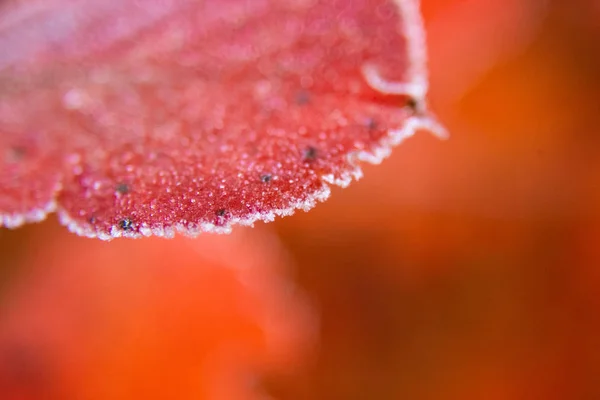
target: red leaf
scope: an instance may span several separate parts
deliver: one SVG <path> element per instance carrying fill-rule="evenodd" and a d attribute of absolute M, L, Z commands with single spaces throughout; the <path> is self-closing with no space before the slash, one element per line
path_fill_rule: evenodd
<path fill-rule="evenodd" d="M 43 219 L 48 212 L 58 210 L 62 221 L 78 234 L 105 239 L 118 236 L 173 235 L 175 229 L 192 235 L 204 231 L 228 232 L 232 223 L 248 224 L 292 213 L 296 208 L 309 209 L 329 195 L 328 182 L 344 186 L 362 174 L 355 161 L 381 162 L 393 146 L 422 126 L 443 132 L 428 115 L 425 102 L 427 86 L 422 25 L 416 0 L 203 0 L 125 0 L 117 3 L 103 0 L 28 0 L 4 2 L 0 9 L 0 219 L 8 227 Z"/>
<path fill-rule="evenodd" d="M 287 276 L 288 258 L 279 241 L 265 232 L 238 231 L 227 237 L 211 235 L 195 242 L 181 237 L 173 240 L 120 241 L 109 246 L 58 231 L 52 223 L 29 231 L 28 240 L 16 246 L 14 258 L 5 258 L 7 237 L 0 234 L 0 251 L 4 250 L 2 268 L 13 272 L 3 283 L 3 311 L 0 317 L 0 398 L 5 399 L 265 399 L 260 382 L 265 375 L 292 372 L 308 361 L 307 352 L 315 344 L 316 322 L 304 296 Z"/>

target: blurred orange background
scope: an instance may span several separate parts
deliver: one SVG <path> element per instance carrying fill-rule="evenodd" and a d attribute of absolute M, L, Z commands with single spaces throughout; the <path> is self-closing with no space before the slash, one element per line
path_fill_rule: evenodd
<path fill-rule="evenodd" d="M 452 135 L 442 142 L 423 132 L 403 144 L 380 166 L 365 166 L 365 178 L 343 190 L 334 190 L 332 198 L 312 211 L 252 229 L 239 229 L 231 236 L 102 242 L 76 237 L 52 220 L 14 231 L 0 230 L 0 399 L 484 399 L 600 399 L 600 67 L 600 8 L 596 0 L 422 0 L 430 47 L 431 105 Z"/>

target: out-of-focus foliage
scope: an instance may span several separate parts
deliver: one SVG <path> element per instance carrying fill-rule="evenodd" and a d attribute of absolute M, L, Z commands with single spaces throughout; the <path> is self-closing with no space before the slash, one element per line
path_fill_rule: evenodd
<path fill-rule="evenodd" d="M 322 324 L 321 349 L 317 364 L 290 384 L 277 386 L 285 399 L 377 398 L 382 399 L 600 399 L 600 245 L 600 29 L 600 16 L 591 12 L 594 1 L 442 1 L 422 1 L 429 30 L 433 108 L 451 132 L 451 140 L 442 143 L 422 134 L 405 143 L 383 165 L 365 170 L 365 179 L 307 215 L 281 222 L 278 228 L 301 265 L 300 282 L 319 300 Z"/>
<path fill-rule="evenodd" d="M 260 231 L 240 231 L 230 236 L 207 236 L 198 241 L 182 238 L 171 240 L 157 239 L 117 241 L 109 244 L 74 236 L 54 223 L 48 223 L 8 235 L 2 231 L 3 277 L 1 290 L 0 339 L 0 398 L 8 400 L 74 399 L 262 399 L 259 377 L 261 373 L 290 369 L 306 354 L 314 337 L 314 322 L 303 298 L 283 275 L 288 261 L 275 237 Z"/>

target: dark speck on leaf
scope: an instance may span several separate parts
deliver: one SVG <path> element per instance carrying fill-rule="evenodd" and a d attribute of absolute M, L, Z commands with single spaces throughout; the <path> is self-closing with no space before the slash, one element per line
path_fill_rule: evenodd
<path fill-rule="evenodd" d="M 317 149 L 311 145 L 304 150 L 303 157 L 305 161 L 309 162 L 314 161 L 317 157 Z"/>
<path fill-rule="evenodd" d="M 97 222 L 97 218 L 95 216 L 91 216 L 92 217 L 89 217 L 88 221 L 90 222 L 88 223 L 95 224 Z"/>
<path fill-rule="evenodd" d="M 406 106 L 415 112 L 419 111 L 418 110 L 419 105 L 417 100 L 415 98 L 411 97 L 409 97 L 406 101 Z"/>
<path fill-rule="evenodd" d="M 133 229 L 133 223 L 130 218 L 126 218 L 118 222 L 121 229 L 128 231 Z"/>
<path fill-rule="evenodd" d="M 310 93 L 306 91 L 302 90 L 302 91 L 297 92 L 295 96 L 295 101 L 297 105 L 305 105 L 309 103 L 310 103 L 311 99 Z"/>
<path fill-rule="evenodd" d="M 373 118 L 369 118 L 366 123 L 366 127 L 367 127 L 369 131 L 375 131 L 379 126 L 378 122 Z"/>
<path fill-rule="evenodd" d="M 272 176 L 269 174 L 265 174 L 260 177 L 262 178 L 260 178 L 263 183 L 268 183 L 272 180 Z"/>
<path fill-rule="evenodd" d="M 24 147 L 16 146 L 8 149 L 6 154 L 7 160 L 10 163 L 14 163 L 19 161 L 23 159 L 26 155 L 26 150 Z"/>
<path fill-rule="evenodd" d="M 122 195 L 127 194 L 130 190 L 130 186 L 124 183 L 118 183 L 115 188 L 116 192 Z"/>
<path fill-rule="evenodd" d="M 219 209 L 219 211 L 218 209 L 216 213 L 217 215 L 217 216 L 221 217 L 225 216 L 225 215 L 227 211 L 224 209 Z"/>

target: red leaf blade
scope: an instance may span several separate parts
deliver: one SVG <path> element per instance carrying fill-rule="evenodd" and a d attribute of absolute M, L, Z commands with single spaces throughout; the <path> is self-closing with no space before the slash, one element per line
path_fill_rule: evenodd
<path fill-rule="evenodd" d="M 13 226 L 40 216 L 56 207 L 64 223 L 79 234 L 109 239 L 116 236 L 171 235 L 177 230 L 193 235 L 203 231 L 227 232 L 234 223 L 247 224 L 291 213 L 298 208 L 309 209 L 329 195 L 328 183 L 345 184 L 361 175 L 356 160 L 380 162 L 393 146 L 420 127 L 435 127 L 425 107 L 426 80 L 423 35 L 417 1 L 226 0 L 185 1 L 131 0 L 107 5 L 102 0 L 74 1 L 56 0 L 51 3 L 28 1 L 6 6 L 0 17 L 0 47 L 15 50 L 0 58 L 0 150 L 4 155 L 0 177 L 0 211 L 4 225 Z M 27 142 L 23 158 L 9 156 Z"/>

